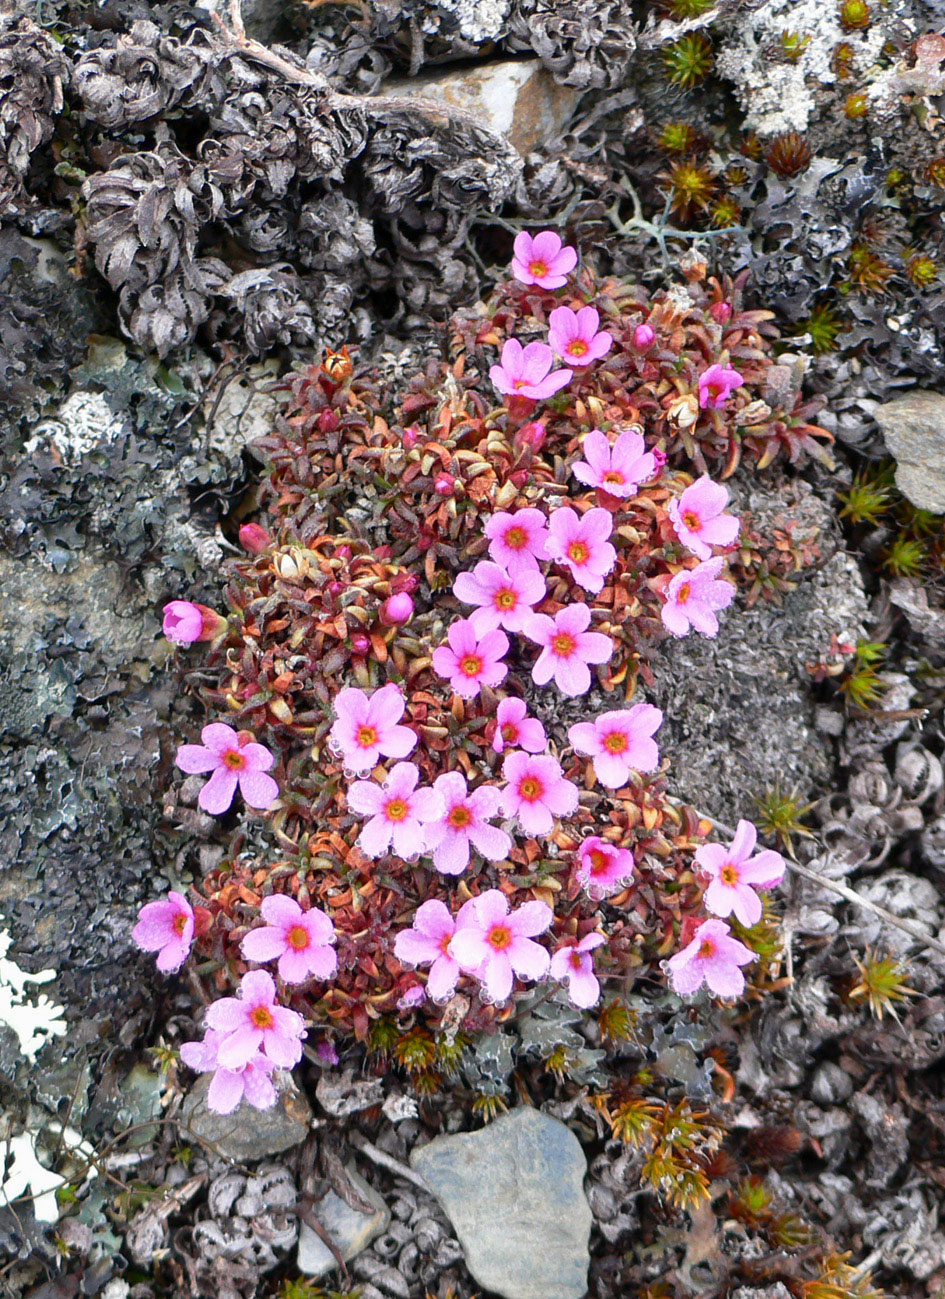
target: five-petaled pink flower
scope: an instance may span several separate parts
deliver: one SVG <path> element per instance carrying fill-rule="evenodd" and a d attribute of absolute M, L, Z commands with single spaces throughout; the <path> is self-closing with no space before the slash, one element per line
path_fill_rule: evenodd
<path fill-rule="evenodd" d="M 506 858 L 513 844 L 508 833 L 488 823 L 499 815 L 500 793 L 495 785 L 484 785 L 468 793 L 465 777 L 459 772 L 449 772 L 438 776 L 433 787 L 443 804 L 443 814 L 425 826 L 425 847 L 432 855 L 435 868 L 445 874 L 458 875 L 468 867 L 471 844 L 484 857 L 493 862 Z"/>
<path fill-rule="evenodd" d="M 215 1072 L 208 1089 L 206 1100 L 209 1109 L 220 1114 L 231 1114 L 243 1100 L 256 1109 L 269 1109 L 275 1104 L 277 1093 L 270 1076 L 276 1065 L 264 1055 L 257 1053 L 240 1067 L 226 1068 L 218 1065 L 218 1051 L 226 1035 L 209 1028 L 203 1040 L 182 1043 L 180 1050 L 181 1060 L 196 1072 Z"/>
<path fill-rule="evenodd" d="M 728 488 L 712 481 L 706 474 L 684 490 L 680 497 L 669 502 L 668 512 L 675 532 L 680 541 L 702 560 L 709 560 L 712 546 L 727 546 L 737 539 L 741 524 L 738 517 L 724 513 L 729 500 Z"/>
<path fill-rule="evenodd" d="M 261 913 L 267 924 L 249 931 L 242 940 L 241 951 L 246 959 L 261 963 L 278 959 L 278 974 L 286 983 L 297 984 L 306 981 L 310 976 L 323 981 L 330 979 L 337 970 L 337 955 L 333 948 L 335 937 L 332 922 L 324 912 L 315 908 L 304 910 L 296 900 L 283 894 L 273 894 L 262 899 Z"/>
<path fill-rule="evenodd" d="M 555 817 L 569 815 L 577 809 L 579 795 L 577 787 L 564 777 L 560 764 L 552 755 L 533 755 L 516 751 L 506 756 L 503 763 L 502 775 L 507 783 L 502 792 L 500 807 L 505 817 L 516 817 L 525 833 L 531 836 L 547 835 L 553 829 Z"/>
<path fill-rule="evenodd" d="M 252 734 L 247 731 L 236 732 L 224 723 L 210 723 L 201 730 L 202 745 L 181 745 L 175 760 L 177 766 L 189 774 L 212 772 L 210 779 L 200 791 L 198 802 L 203 811 L 218 816 L 228 810 L 238 785 L 245 802 L 251 807 L 264 810 L 270 807 L 278 796 L 278 786 L 273 778 L 265 773 L 273 766 L 274 757 L 266 747 L 254 741 Z"/>
<path fill-rule="evenodd" d="M 399 931 L 394 942 L 394 954 L 401 963 L 412 966 L 430 964 L 427 979 L 427 991 L 432 1000 L 444 1002 L 452 995 L 461 972 L 459 964 L 450 951 L 451 942 L 456 932 L 475 923 L 475 897 L 465 902 L 454 919 L 444 903 L 436 899 L 427 900 L 417 908 L 411 928 Z"/>
<path fill-rule="evenodd" d="M 133 940 L 141 950 L 158 952 L 156 963 L 158 969 L 166 973 L 174 972 L 180 968 L 189 954 L 194 936 L 195 920 L 193 909 L 181 892 L 170 891 L 166 899 L 145 904 L 139 912 L 139 918 L 132 931 Z"/>
<path fill-rule="evenodd" d="M 346 767 L 357 774 L 374 769 L 382 755 L 398 759 L 406 757 L 415 747 L 418 736 L 409 727 L 398 724 L 405 710 L 405 701 L 402 689 L 392 681 L 368 697 L 362 690 L 350 687 L 340 690 L 334 701 L 336 719 L 331 728 L 329 739 L 330 746 L 340 754 Z"/>
<path fill-rule="evenodd" d="M 632 876 L 634 868 L 634 858 L 631 850 L 617 847 L 599 836 L 590 836 L 582 841 L 578 849 L 575 876 L 591 898 L 597 900 L 620 891 Z"/>
<path fill-rule="evenodd" d="M 739 967 L 751 963 L 757 954 L 732 936 L 728 925 L 721 919 L 709 919 L 702 923 L 688 945 L 664 963 L 674 991 L 683 996 L 695 993 L 704 983 L 718 996 L 728 998 L 737 997 L 744 991 L 745 979 Z"/>
<path fill-rule="evenodd" d="M 206 1022 L 209 1027 L 224 1035 L 217 1052 L 217 1065 L 230 1070 L 241 1069 L 260 1051 L 279 1068 L 292 1068 L 302 1057 L 302 1039 L 306 1030 L 301 1015 L 277 1004 L 275 983 L 269 974 L 260 969 L 245 974 L 242 978 L 237 996 L 218 1000 L 209 1005 L 206 1012 Z"/>
<path fill-rule="evenodd" d="M 502 660 L 509 647 L 508 637 L 500 630 L 492 630 L 480 635 L 472 621 L 467 619 L 453 622 L 447 632 L 448 645 L 443 645 L 434 650 L 432 661 L 435 672 L 449 682 L 454 692 L 465 698 L 471 698 L 478 694 L 483 685 L 496 686 L 506 677 L 508 668 Z"/>
<path fill-rule="evenodd" d="M 593 307 L 584 306 L 576 312 L 565 305 L 551 311 L 549 318 L 548 342 L 554 351 L 568 364 L 575 367 L 584 367 L 601 359 L 611 350 L 613 339 L 608 331 L 599 331 L 599 313 Z"/>
<path fill-rule="evenodd" d="M 539 341 L 530 342 L 524 348 L 516 338 L 509 338 L 504 345 L 501 356 L 501 363 L 490 367 L 490 379 L 501 395 L 520 396 L 534 400 L 547 400 L 570 382 L 573 372 L 569 369 L 552 370 L 554 356 L 550 346 Z"/>
<path fill-rule="evenodd" d="M 741 818 L 729 847 L 719 844 L 705 844 L 696 850 L 695 859 L 702 871 L 712 878 L 705 892 L 704 901 L 708 910 L 722 918 L 732 915 L 745 927 L 751 927 L 761 919 L 763 912 L 761 900 L 755 890 L 772 888 L 783 880 L 786 867 L 783 857 L 773 850 L 763 850 L 752 857 L 757 839 L 757 831 L 753 824 Z"/>
<path fill-rule="evenodd" d="M 600 984 L 594 972 L 592 951 L 606 942 L 605 935 L 597 931 L 588 934 L 578 942 L 558 949 L 551 958 L 550 971 L 551 978 L 568 982 L 568 997 L 575 1006 L 584 1009 L 594 1006 L 600 998 Z"/>
<path fill-rule="evenodd" d="M 542 651 L 532 668 L 532 678 L 537 685 L 545 685 L 553 676 L 556 684 L 563 694 L 574 697 L 587 692 L 591 684 L 591 676 L 588 664 L 600 664 L 609 661 L 613 651 L 613 643 L 610 637 L 601 633 L 586 631 L 591 619 L 591 611 L 585 603 L 574 603 L 561 608 L 553 618 L 543 614 L 534 614 L 525 624 L 525 635 L 541 647 Z"/>
<path fill-rule="evenodd" d="M 453 592 L 463 602 L 480 606 L 469 618 L 477 633 L 482 634 L 501 627 L 510 632 L 521 632 L 526 618 L 533 613 L 533 606 L 543 600 L 546 590 L 545 578 L 536 570 L 519 565 L 513 574 L 500 565 L 489 561 L 480 561 L 472 572 L 461 572 L 454 581 Z"/>
<path fill-rule="evenodd" d="M 595 774 L 604 786 L 615 789 L 625 784 L 631 771 L 648 772 L 655 770 L 659 763 L 659 749 L 652 737 L 663 721 L 663 712 L 650 704 L 638 703 L 627 709 L 609 711 L 598 716 L 593 723 L 576 723 L 569 728 L 568 737 L 576 751 L 592 757 Z"/>
<path fill-rule="evenodd" d="M 227 625 L 226 619 L 215 611 L 206 606 L 187 601 L 175 600 L 165 605 L 163 611 L 163 633 L 172 642 L 179 645 L 186 645 L 198 641 L 208 641 L 214 639 Z"/>
<path fill-rule="evenodd" d="M 513 974 L 524 980 L 540 980 L 547 974 L 550 963 L 549 952 L 532 939 L 547 930 L 553 919 L 552 909 L 541 901 L 526 902 L 510 914 L 507 897 L 499 889 L 489 889 L 475 898 L 472 924 L 456 931 L 450 943 L 450 954 L 465 972 L 472 974 L 481 982 L 488 998 L 495 1003 L 502 1003 L 512 994 Z"/>
<path fill-rule="evenodd" d="M 532 753 L 538 753 L 547 749 L 547 739 L 542 723 L 537 719 L 528 717 L 525 702 L 519 698 L 508 697 L 500 701 L 496 715 L 496 728 L 492 743 L 493 752 L 502 753 L 507 748 L 520 748 Z"/>
<path fill-rule="evenodd" d="M 489 551 L 491 558 L 499 565 L 511 572 L 519 571 L 522 567 L 537 568 L 539 560 L 547 560 L 546 546 L 548 533 L 545 515 L 538 508 L 526 507 L 511 513 L 502 511 L 494 514 L 485 522 L 484 531 L 490 542 Z"/>
<path fill-rule="evenodd" d="M 577 263 L 577 252 L 572 246 L 563 244 L 559 235 L 555 231 L 545 230 L 533 237 L 526 232 L 520 232 L 516 237 L 513 247 L 512 274 L 519 282 L 528 285 L 533 284 L 545 289 L 555 289 L 563 286 Z"/>
<path fill-rule="evenodd" d="M 584 459 L 572 465 L 572 473 L 580 482 L 603 490 L 616 498 L 628 498 L 636 494 L 639 484 L 655 476 L 658 468 L 657 457 L 654 452 L 646 452 L 644 439 L 639 432 L 629 429 L 619 435 L 615 443 L 611 445 L 606 435 L 598 430 L 591 430 L 585 437 L 582 444 Z"/>
<path fill-rule="evenodd" d="M 546 546 L 548 558 L 568 566 L 576 582 L 590 592 L 597 593 L 602 589 L 605 577 L 616 563 L 616 551 L 609 541 L 613 526 L 613 517 L 609 511 L 601 507 L 594 507 L 581 516 L 569 507 L 559 507 L 552 512 L 549 521 L 549 534 Z"/>
<path fill-rule="evenodd" d="M 348 805 L 350 810 L 369 817 L 358 838 L 358 846 L 371 858 L 380 858 L 392 846 L 398 856 L 408 859 L 418 856 L 424 849 L 426 824 L 443 816 L 443 806 L 439 795 L 431 788 L 416 789 L 420 773 L 412 761 L 395 764 L 383 786 L 372 781 L 356 781 L 348 789 Z"/>
<path fill-rule="evenodd" d="M 667 585 L 661 615 L 664 626 L 677 637 L 686 635 L 691 628 L 705 636 L 714 637 L 720 627 L 715 613 L 725 608 L 733 601 L 735 594 L 734 584 L 717 578 L 725 563 L 724 557 L 720 556 L 676 574 Z"/>
<path fill-rule="evenodd" d="M 717 409 L 724 406 L 730 393 L 740 387 L 744 381 L 743 376 L 731 366 L 723 367 L 717 363 L 712 365 L 699 377 L 698 384 L 700 408 Z"/>

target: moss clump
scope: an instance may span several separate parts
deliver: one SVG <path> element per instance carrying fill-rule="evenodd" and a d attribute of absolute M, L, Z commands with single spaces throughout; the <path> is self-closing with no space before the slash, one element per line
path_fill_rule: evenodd
<path fill-rule="evenodd" d="M 694 33 L 683 37 L 668 48 L 664 54 L 664 61 L 669 81 L 686 89 L 698 84 L 706 78 L 711 70 L 713 62 L 713 47 L 708 38 L 701 33 Z"/>

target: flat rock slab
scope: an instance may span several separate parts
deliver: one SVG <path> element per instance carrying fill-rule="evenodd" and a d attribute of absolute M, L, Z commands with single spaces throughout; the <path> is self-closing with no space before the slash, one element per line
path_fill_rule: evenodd
<path fill-rule="evenodd" d="M 592 1214 L 582 1188 L 587 1165 L 580 1143 L 567 1126 L 537 1110 L 523 1106 L 475 1133 L 440 1137 L 411 1153 L 410 1165 L 425 1179 L 455 1228 L 470 1272 L 481 1286 L 508 1299 L 579 1299 L 586 1294 Z"/>
<path fill-rule="evenodd" d="M 205 1074 L 197 1080 L 183 1104 L 182 1117 L 188 1125 L 184 1133 L 192 1139 L 202 1140 L 224 1156 L 239 1162 L 252 1162 L 283 1152 L 303 1142 L 310 1129 L 312 1111 L 305 1097 L 294 1089 L 280 1093 L 274 1106 L 267 1110 L 259 1110 L 243 1102 L 231 1114 L 222 1115 L 207 1108 L 206 1097 L 211 1075 Z"/>
<path fill-rule="evenodd" d="M 346 1171 L 351 1184 L 362 1199 L 374 1206 L 374 1213 L 363 1213 L 349 1205 L 331 1190 L 312 1206 L 312 1211 L 335 1244 L 346 1262 L 352 1260 L 389 1226 L 391 1215 L 383 1199 L 351 1166 L 347 1164 Z M 300 1225 L 297 1259 L 298 1270 L 308 1276 L 320 1277 L 338 1265 L 336 1258 L 314 1230 L 303 1220 Z"/>
<path fill-rule="evenodd" d="M 916 507 L 938 514 L 945 513 L 945 394 L 922 390 L 916 390 L 876 407 L 874 416 L 882 431 L 887 447 L 897 462 L 896 485 Z"/>

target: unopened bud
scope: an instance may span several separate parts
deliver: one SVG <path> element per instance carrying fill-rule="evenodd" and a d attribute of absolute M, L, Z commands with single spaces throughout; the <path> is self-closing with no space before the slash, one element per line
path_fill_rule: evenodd
<path fill-rule="evenodd" d="M 721 325 L 724 324 L 731 318 L 733 311 L 732 305 L 726 301 L 717 301 L 712 304 L 710 308 L 710 312 L 715 321 Z"/>
<path fill-rule="evenodd" d="M 452 474 L 445 472 L 441 472 L 436 477 L 434 481 L 434 490 L 439 494 L 443 496 L 448 496 L 454 493 L 456 485 L 456 479 Z"/>
<path fill-rule="evenodd" d="M 655 340 L 656 336 L 655 331 L 652 326 L 646 323 L 643 323 L 636 326 L 633 335 L 633 345 L 636 351 L 645 352 L 650 348 Z"/>
<path fill-rule="evenodd" d="M 211 641 L 227 628 L 227 620 L 214 610 L 206 606 L 187 601 L 172 601 L 163 608 L 163 631 L 165 636 L 175 644 L 185 645 L 200 641 Z"/>
<path fill-rule="evenodd" d="M 351 648 L 354 653 L 358 655 L 367 655 L 371 647 L 370 639 L 366 635 L 359 633 L 355 633 L 351 638 Z"/>
<path fill-rule="evenodd" d="M 390 596 L 381 607 L 379 616 L 382 624 L 388 627 L 392 627 L 404 624 L 410 621 L 414 612 L 414 603 L 410 595 L 405 590 Z"/>
<path fill-rule="evenodd" d="M 251 523 L 242 524 L 239 530 L 239 540 L 242 546 L 249 552 L 255 554 L 261 554 L 272 545 L 272 540 L 267 530 L 257 523 Z"/>

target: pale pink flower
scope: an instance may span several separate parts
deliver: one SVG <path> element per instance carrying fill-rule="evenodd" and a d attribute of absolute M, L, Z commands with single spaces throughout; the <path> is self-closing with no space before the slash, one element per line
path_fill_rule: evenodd
<path fill-rule="evenodd" d="M 444 874 L 459 875 L 468 867 L 471 845 L 487 860 L 498 861 L 506 858 L 512 846 L 512 839 L 505 831 L 488 823 L 499 815 L 500 793 L 495 785 L 483 785 L 468 793 L 465 777 L 459 772 L 447 772 L 438 777 L 433 786 L 443 805 L 443 814 L 425 825 L 425 848 L 432 854 L 434 866 Z"/>
<path fill-rule="evenodd" d="M 576 751 L 592 757 L 595 774 L 602 784 L 610 788 L 619 788 L 626 783 L 631 771 L 648 772 L 655 770 L 659 763 L 659 749 L 652 737 L 663 721 L 663 712 L 650 704 L 638 703 L 627 709 L 609 711 L 598 716 L 593 723 L 576 723 L 569 728 L 568 737 Z"/>
<path fill-rule="evenodd" d="M 552 512 L 549 521 L 549 534 L 546 546 L 548 558 L 567 566 L 578 584 L 593 593 L 599 592 L 604 584 L 604 579 L 616 563 L 616 551 L 609 541 L 613 527 L 613 517 L 609 511 L 601 507 L 592 508 L 581 516 L 569 507 L 559 507 Z"/>
<path fill-rule="evenodd" d="M 618 847 L 598 836 L 590 836 L 581 842 L 578 850 L 575 876 L 593 900 L 597 900 L 622 890 L 634 872 L 634 858 L 631 850 Z"/>
<path fill-rule="evenodd" d="M 613 341 L 612 335 L 606 331 L 599 331 L 599 313 L 593 307 L 584 306 L 576 312 L 565 305 L 552 310 L 549 317 L 548 341 L 553 350 L 568 364 L 575 367 L 587 366 L 601 359 L 610 351 Z"/>
<path fill-rule="evenodd" d="M 661 610 L 662 623 L 676 637 L 686 635 L 691 628 L 703 635 L 714 637 L 720 629 L 716 613 L 731 604 L 735 596 L 735 586 L 731 583 L 717 578 L 725 563 L 724 557 L 720 556 L 675 574 L 664 591 L 665 602 Z"/>
<path fill-rule="evenodd" d="M 402 762 L 395 765 L 383 785 L 370 781 L 356 781 L 348 789 L 348 808 L 358 814 L 371 817 L 362 828 L 357 844 L 367 855 L 375 859 L 385 855 L 392 843 L 395 854 L 406 859 L 414 858 L 424 850 L 425 825 L 443 816 L 443 806 L 439 795 L 431 788 L 416 789 L 420 773 L 413 762 Z"/>
<path fill-rule="evenodd" d="M 546 546 L 548 533 L 545 515 L 538 508 L 526 507 L 511 513 L 502 511 L 494 514 L 486 521 L 484 528 L 485 536 L 490 539 L 489 550 L 491 558 L 499 565 L 511 572 L 519 571 L 523 566 L 537 569 L 538 561 L 547 559 Z"/>
<path fill-rule="evenodd" d="M 730 366 L 723 367 L 717 363 L 710 366 L 698 379 L 699 403 L 701 408 L 716 409 L 724 407 L 730 393 L 740 387 L 744 381 L 743 376 Z"/>
<path fill-rule="evenodd" d="M 261 912 L 267 924 L 249 931 L 242 940 L 241 951 L 246 959 L 261 963 L 278 959 L 278 974 L 288 984 L 303 983 L 310 977 L 323 981 L 331 979 L 337 969 L 337 955 L 332 946 L 336 940 L 331 919 L 317 907 L 305 911 L 296 900 L 283 894 L 273 894 L 262 899 Z"/>
<path fill-rule="evenodd" d="M 645 442 L 640 433 L 630 429 L 620 434 L 612 446 L 606 435 L 598 430 L 591 430 L 585 437 L 582 444 L 584 459 L 572 465 L 572 473 L 580 482 L 601 489 L 618 498 L 629 498 L 636 494 L 639 484 L 655 476 L 658 467 L 656 453 L 645 451 Z"/>
<path fill-rule="evenodd" d="M 513 697 L 508 697 L 499 702 L 496 715 L 496 729 L 492 744 L 493 751 L 500 754 L 507 748 L 520 748 L 532 753 L 538 753 L 547 749 L 547 739 L 542 723 L 538 720 L 527 716 L 527 708 L 523 700 Z"/>
<path fill-rule="evenodd" d="M 717 996 L 728 998 L 736 997 L 744 991 L 745 979 L 739 967 L 751 963 L 757 954 L 732 936 L 729 927 L 722 919 L 710 919 L 703 922 L 688 945 L 664 963 L 674 991 L 681 996 L 693 994 L 705 983 Z"/>
<path fill-rule="evenodd" d="M 591 619 L 591 611 L 585 603 L 575 603 L 560 609 L 553 618 L 543 614 L 534 614 L 525 624 L 525 635 L 541 647 L 542 651 L 532 669 L 532 678 L 537 685 L 545 685 L 553 676 L 556 684 L 563 694 L 574 697 L 587 692 L 591 684 L 591 676 L 588 664 L 600 664 L 609 661 L 613 651 L 613 643 L 610 637 L 600 633 L 586 631 Z"/>
<path fill-rule="evenodd" d="M 729 500 L 728 488 L 712 481 L 706 474 L 684 490 L 680 497 L 669 502 L 668 512 L 678 539 L 701 559 L 708 560 L 712 555 L 711 546 L 727 546 L 737 539 L 740 529 L 740 520 L 735 516 L 724 513 Z"/>
<path fill-rule="evenodd" d="M 486 995 L 492 1002 L 502 1003 L 511 995 L 514 974 L 522 980 L 541 980 L 548 972 L 550 961 L 548 950 L 531 940 L 548 929 L 553 919 L 552 909 L 541 901 L 526 902 L 510 914 L 507 897 L 499 889 L 489 889 L 475 898 L 472 924 L 455 932 L 448 950 L 464 972 L 472 974 L 482 983 Z"/>
<path fill-rule="evenodd" d="M 131 932 L 133 940 L 141 950 L 158 952 L 156 963 L 158 969 L 166 973 L 174 972 L 180 968 L 189 954 L 194 936 L 195 920 L 193 909 L 181 892 L 170 891 L 166 899 L 145 904 L 140 910 L 138 921 Z"/>
<path fill-rule="evenodd" d="M 636 351 L 645 352 L 650 348 L 655 340 L 656 334 L 652 326 L 647 323 L 641 323 L 635 327 L 633 335 L 633 345 Z"/>
<path fill-rule="evenodd" d="M 745 927 L 751 927 L 761 919 L 764 909 L 755 889 L 770 889 L 782 881 L 786 869 L 783 857 L 773 850 L 763 850 L 752 857 L 757 841 L 757 830 L 748 820 L 740 819 L 730 846 L 706 843 L 695 851 L 695 861 L 711 879 L 704 896 L 705 906 L 714 914 L 723 918 L 732 915 Z"/>
<path fill-rule="evenodd" d="M 461 972 L 460 966 L 449 950 L 455 932 L 475 923 L 475 897 L 464 903 L 454 919 L 444 903 L 436 899 L 429 900 L 420 905 L 415 913 L 412 928 L 398 932 L 394 944 L 394 954 L 404 966 L 430 965 L 427 977 L 427 992 L 432 999 L 439 1002 L 447 1001 L 454 991 Z"/>
<path fill-rule="evenodd" d="M 552 956 L 549 971 L 552 978 L 568 982 L 568 997 L 575 1006 L 584 1009 L 594 1006 L 600 998 L 600 984 L 594 972 L 592 951 L 606 942 L 604 934 L 595 931 L 588 934 L 578 942 L 558 949 Z"/>
<path fill-rule="evenodd" d="M 533 606 L 544 598 L 546 591 L 545 579 L 537 570 L 519 566 L 513 574 L 500 565 L 489 561 L 480 561 L 472 572 L 460 572 L 454 581 L 453 592 L 462 602 L 479 606 L 469 619 L 478 634 L 482 634 L 501 627 L 510 632 L 521 632 L 526 618 L 533 613 Z"/>
<path fill-rule="evenodd" d="M 472 698 L 479 693 L 483 685 L 494 687 L 504 680 L 508 670 L 507 666 L 502 660 L 509 647 L 508 637 L 500 630 L 492 630 L 480 635 L 471 620 L 458 620 L 451 624 L 447 632 L 448 644 L 435 649 L 432 658 L 433 668 L 438 675 L 447 680 L 455 693 L 465 698 Z"/>
<path fill-rule="evenodd" d="M 226 1035 L 209 1028 L 203 1040 L 183 1043 L 180 1049 L 181 1060 L 196 1072 L 215 1072 L 208 1089 L 206 1101 L 209 1109 L 220 1114 L 231 1114 L 243 1100 L 256 1109 L 269 1109 L 275 1104 L 277 1093 L 270 1076 L 276 1067 L 272 1061 L 260 1053 L 255 1054 L 239 1067 L 226 1068 L 218 1065 L 218 1052 Z"/>
<path fill-rule="evenodd" d="M 226 619 L 215 611 L 206 606 L 187 601 L 170 601 L 163 609 L 163 633 L 172 642 L 179 645 L 186 645 L 198 641 L 208 641 L 213 639 L 227 627 Z"/>
<path fill-rule="evenodd" d="M 530 342 L 524 348 L 516 338 L 509 338 L 504 345 L 500 363 L 490 367 L 490 380 L 502 395 L 520 396 L 534 400 L 547 400 L 570 382 L 573 372 L 569 369 L 552 370 L 554 356 L 550 346 L 539 341 Z"/>
<path fill-rule="evenodd" d="M 528 285 L 533 284 L 545 289 L 555 289 L 563 286 L 577 263 L 577 252 L 572 246 L 564 245 L 559 235 L 555 231 L 545 230 L 533 237 L 526 232 L 520 232 L 516 237 L 513 247 L 512 274 L 519 282 Z"/>
<path fill-rule="evenodd" d="M 392 681 L 369 696 L 358 688 L 345 688 L 339 692 L 334 701 L 336 719 L 330 731 L 329 745 L 341 755 L 345 767 L 356 773 L 372 770 L 379 762 L 381 755 L 398 759 L 406 757 L 415 747 L 418 737 L 409 727 L 398 724 L 405 710 L 405 700 L 402 688 Z"/>
<path fill-rule="evenodd" d="M 212 772 L 210 779 L 200 791 L 198 802 L 203 811 L 218 816 L 228 810 L 238 785 L 245 802 L 251 807 L 264 810 L 270 807 L 279 794 L 278 784 L 266 773 L 273 766 L 274 757 L 266 747 L 253 741 L 252 733 L 245 731 L 236 732 L 225 723 L 211 723 L 201 730 L 202 745 L 184 745 L 179 747 L 174 763 L 188 774 Z"/>
<path fill-rule="evenodd" d="M 301 1015 L 277 1004 L 275 983 L 269 974 L 260 969 L 244 974 L 236 997 L 224 998 L 211 1003 L 206 1012 L 206 1025 L 223 1035 L 217 1054 L 218 1066 L 235 1071 L 248 1063 L 260 1051 L 279 1068 L 292 1068 L 302 1057 L 302 1039 L 306 1030 Z"/>
<path fill-rule="evenodd" d="M 549 834 L 553 828 L 555 817 L 569 815 L 577 809 L 579 795 L 577 787 L 564 777 L 560 764 L 553 756 L 514 752 L 504 758 L 502 774 L 507 783 L 502 792 L 500 807 L 505 817 L 516 817 L 525 833 L 534 837 Z"/>

